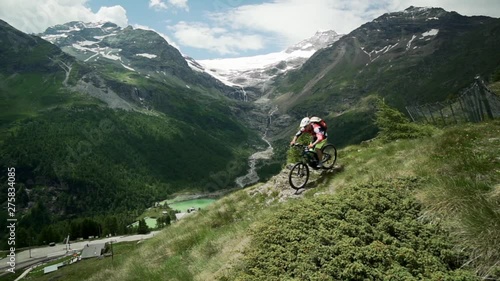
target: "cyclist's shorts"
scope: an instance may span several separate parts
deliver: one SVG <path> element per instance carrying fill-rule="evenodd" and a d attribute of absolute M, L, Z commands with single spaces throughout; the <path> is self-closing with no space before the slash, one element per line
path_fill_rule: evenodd
<path fill-rule="evenodd" d="M 325 144 L 327 143 L 327 139 L 326 138 L 320 142 L 316 144 L 314 148 L 317 149 L 322 149 Z"/>

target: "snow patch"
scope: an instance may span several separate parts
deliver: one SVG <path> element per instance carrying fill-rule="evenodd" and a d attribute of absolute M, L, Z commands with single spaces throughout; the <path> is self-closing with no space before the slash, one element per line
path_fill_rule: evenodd
<path fill-rule="evenodd" d="M 379 50 L 375 50 L 370 53 L 371 56 L 371 53 L 375 52 L 375 54 L 377 54 L 381 53 L 381 52 L 385 54 L 386 53 L 393 48 L 399 44 L 397 43 L 393 45 L 388 45 Z"/>
<path fill-rule="evenodd" d="M 100 54 L 98 53 L 96 53 L 84 60 L 84 62 L 86 62 L 92 58 Z"/>
<path fill-rule="evenodd" d="M 364 51 L 364 47 L 361 47 L 361 49 L 364 53 L 368 55 L 370 59 L 370 61 L 373 61 L 380 57 L 380 53 L 384 54 L 388 52 L 392 49 L 396 47 L 399 43 L 399 41 L 397 44 L 384 46 L 382 49 L 378 50 L 372 50 L 369 54 L 365 49 Z M 371 57 L 374 55 L 378 55 L 377 57 L 373 58 Z M 369 63 L 365 64 L 368 65 Z"/>
<path fill-rule="evenodd" d="M 191 69 L 196 71 L 199 72 L 205 72 L 205 70 L 191 61 L 192 60 L 186 60 Z"/>
<path fill-rule="evenodd" d="M 315 47 L 310 43 L 308 43 L 306 44 L 301 47 L 302 49 L 306 49 L 311 47 Z"/>
<path fill-rule="evenodd" d="M 121 62 L 121 57 L 110 53 L 113 51 L 109 51 L 106 53 L 102 53 L 101 55 L 106 58 L 108 59 L 115 60 L 120 60 Z"/>
<path fill-rule="evenodd" d="M 413 35 L 411 39 L 407 44 L 407 46 L 406 50 L 409 50 L 411 47 L 411 43 L 414 42 L 412 41 L 418 37 L 415 35 Z"/>
<path fill-rule="evenodd" d="M 136 70 L 132 68 L 123 64 L 122 62 L 121 64 L 122 66 L 127 69 L 133 71 L 134 71 Z"/>
<path fill-rule="evenodd" d="M 136 56 L 140 56 L 145 57 L 149 59 L 152 59 L 157 57 L 157 55 L 153 54 L 143 53 L 139 53 L 141 54 L 136 54 Z"/>
<path fill-rule="evenodd" d="M 109 34 L 100 36 L 94 36 L 95 39 L 101 40 L 105 38 L 106 37 L 111 36 L 115 36 L 118 34 L 114 33 Z"/>
<path fill-rule="evenodd" d="M 95 53 L 95 54 L 86 59 L 85 61 L 87 61 L 91 58 L 97 55 L 100 55 L 105 58 L 113 60 L 120 60 L 121 62 L 121 57 L 117 55 L 113 54 L 114 53 L 118 53 L 122 50 L 120 49 L 111 49 L 107 47 L 103 48 L 98 47 L 96 48 L 92 48 L 84 47 L 87 45 L 83 44 L 83 46 L 80 41 L 79 44 L 74 43 L 73 42 L 72 47 L 85 53 L 88 51 Z M 96 42 L 91 43 L 95 45 Z M 87 42 L 91 42 L 93 41 L 89 41 Z"/>
<path fill-rule="evenodd" d="M 77 42 L 78 45 L 83 46 L 87 46 L 92 45 L 97 43 L 99 42 L 86 40 L 84 41 Z"/>
<path fill-rule="evenodd" d="M 209 69 L 215 69 L 225 71 L 237 70 L 241 71 L 243 70 L 260 69 L 270 65 L 295 58 L 309 58 L 314 54 L 315 50 L 309 51 L 297 50 L 290 53 L 283 52 L 277 52 L 263 55 L 259 55 L 250 57 L 232 58 L 221 59 L 199 60 L 198 62 L 206 68 Z"/>
<path fill-rule="evenodd" d="M 98 22 L 92 22 L 86 23 L 82 23 L 85 28 L 102 28 L 102 26 L 107 22 L 100 21 Z"/>
<path fill-rule="evenodd" d="M 369 53 L 363 49 L 365 48 L 363 47 L 361 47 L 361 50 L 370 57 L 371 56 L 370 53 Z"/>
<path fill-rule="evenodd" d="M 64 38 L 68 36 L 67 34 L 56 34 L 54 35 L 48 35 L 42 36 L 43 39 L 48 41 L 52 43 L 53 43 L 59 38 Z"/>
<path fill-rule="evenodd" d="M 74 43 L 73 42 L 72 47 L 78 50 L 84 51 L 87 50 L 95 52 L 93 49 L 84 47 L 78 44 Z"/>
<path fill-rule="evenodd" d="M 62 30 L 57 30 L 57 32 L 61 33 L 65 33 L 75 31 L 80 31 L 81 29 L 75 26 L 71 26 L 71 27 L 68 28 L 70 29 Z"/>
<path fill-rule="evenodd" d="M 428 11 L 429 10 L 433 8 L 429 7 L 413 7 L 413 9 L 407 9 L 402 12 L 405 13 L 411 13 Z"/>
<path fill-rule="evenodd" d="M 428 31 L 423 33 L 422 34 L 423 37 L 432 36 L 434 36 L 438 34 L 439 30 L 440 29 L 432 29 Z"/>
<path fill-rule="evenodd" d="M 236 84 L 229 81 L 228 77 L 220 75 L 219 75 L 217 71 L 213 69 L 208 69 L 204 71 L 207 73 L 218 80 L 222 82 L 226 85 L 234 87 L 239 85 Z"/>

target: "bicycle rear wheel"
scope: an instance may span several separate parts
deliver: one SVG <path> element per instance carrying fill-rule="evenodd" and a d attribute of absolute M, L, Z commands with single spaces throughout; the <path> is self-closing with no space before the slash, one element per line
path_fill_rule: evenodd
<path fill-rule="evenodd" d="M 322 148 L 323 156 L 322 162 L 325 169 L 329 169 L 333 168 L 334 164 L 336 163 L 337 155 L 337 151 L 333 144 L 327 144 Z"/>
<path fill-rule="evenodd" d="M 303 163 L 296 163 L 292 168 L 289 175 L 289 182 L 292 188 L 296 189 L 297 190 L 303 188 L 307 183 L 309 176 L 309 169 L 307 165 Z"/>

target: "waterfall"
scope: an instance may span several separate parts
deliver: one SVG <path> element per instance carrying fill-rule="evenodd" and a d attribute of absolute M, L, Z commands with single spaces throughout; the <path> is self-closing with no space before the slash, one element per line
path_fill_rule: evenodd
<path fill-rule="evenodd" d="M 242 94 L 243 94 L 243 101 L 246 102 L 248 101 L 248 97 L 246 92 L 243 86 L 240 86 Z"/>
<path fill-rule="evenodd" d="M 278 109 L 277 106 L 269 111 L 268 115 L 266 128 L 261 139 L 266 142 L 268 146 L 265 150 L 259 151 L 255 153 L 250 156 L 248 161 L 249 165 L 249 169 L 246 175 L 236 178 L 235 183 L 240 187 L 244 187 L 251 184 L 258 182 L 259 178 L 256 169 L 257 161 L 270 159 L 274 153 L 273 148 L 270 142 L 266 137 L 267 136 L 267 132 L 271 124 L 272 116 Z"/>

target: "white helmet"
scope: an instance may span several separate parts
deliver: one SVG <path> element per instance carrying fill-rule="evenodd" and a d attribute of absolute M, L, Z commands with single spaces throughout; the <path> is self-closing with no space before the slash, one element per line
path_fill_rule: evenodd
<path fill-rule="evenodd" d="M 302 119 L 300 123 L 300 127 L 303 128 L 309 124 L 310 122 L 310 118 L 306 117 Z"/>

